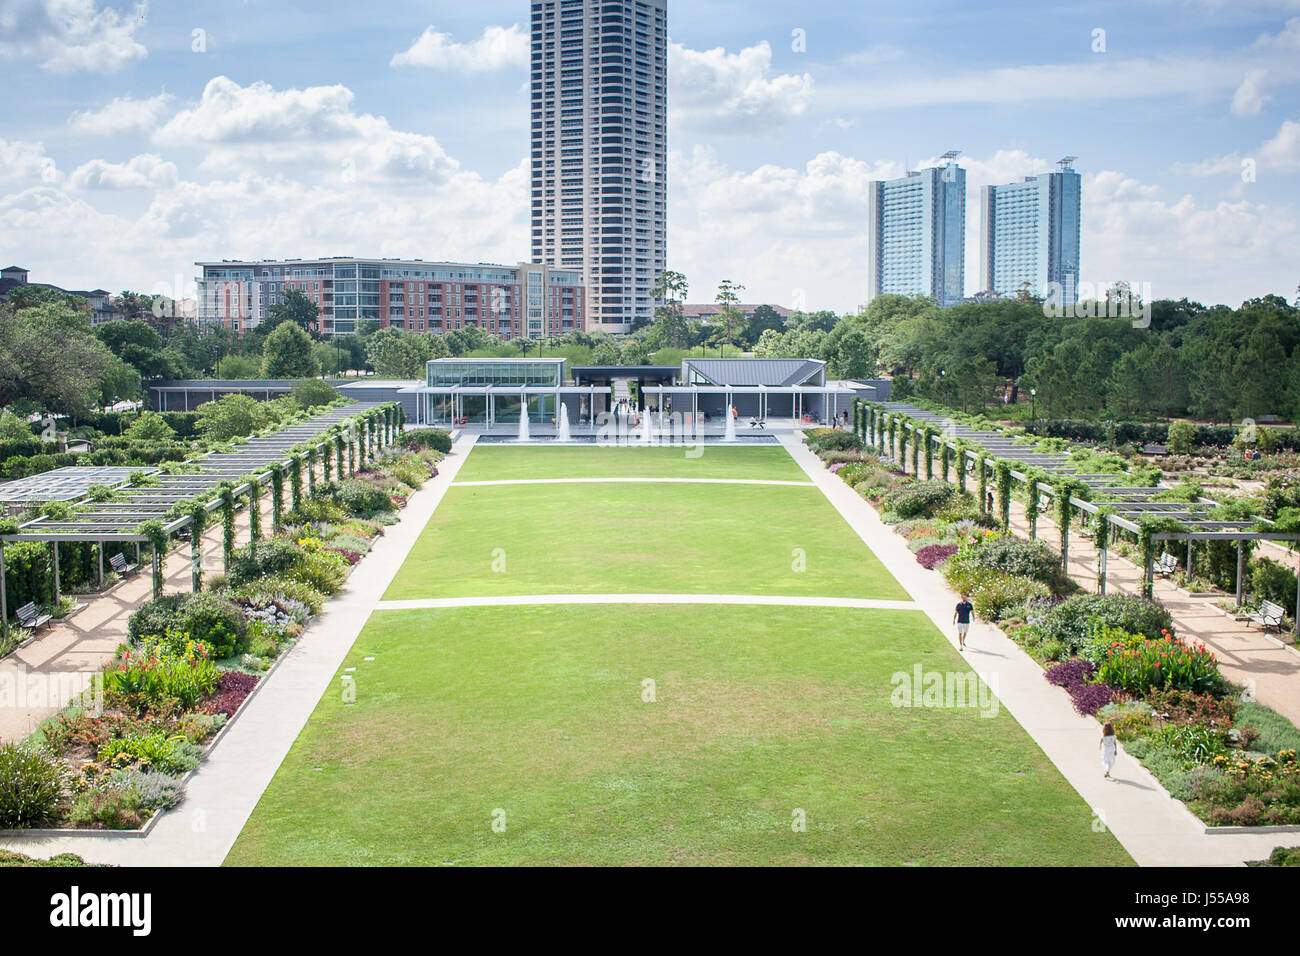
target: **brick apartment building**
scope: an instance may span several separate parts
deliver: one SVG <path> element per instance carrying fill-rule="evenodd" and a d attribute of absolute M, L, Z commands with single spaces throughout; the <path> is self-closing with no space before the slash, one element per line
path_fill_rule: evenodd
<path fill-rule="evenodd" d="M 505 338 L 555 336 L 584 328 L 585 296 L 580 271 L 526 263 L 517 266 L 342 257 L 305 260 L 284 260 L 199 262 L 197 322 L 221 325 L 240 333 L 256 327 L 288 290 L 300 291 L 318 306 L 322 335 L 351 334 L 363 320 L 422 333 L 439 334 L 473 325 Z"/>

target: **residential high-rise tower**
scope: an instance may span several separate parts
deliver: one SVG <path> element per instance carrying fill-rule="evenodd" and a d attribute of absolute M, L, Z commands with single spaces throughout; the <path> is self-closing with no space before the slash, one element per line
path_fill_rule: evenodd
<path fill-rule="evenodd" d="M 1081 176 L 1070 167 L 1076 157 L 1067 157 L 1059 161 L 1060 171 L 1025 177 L 1021 182 L 982 187 L 980 204 L 980 289 L 1008 297 L 1024 290 L 1062 306 L 1072 306 L 1077 302 L 1078 292 L 1081 205 Z"/>
<path fill-rule="evenodd" d="M 533 261 L 551 266 L 581 271 L 585 282 L 587 329 L 628 332 L 638 320 L 651 320 L 654 306 L 648 292 L 666 266 L 666 0 L 533 0 L 531 7 L 531 207 Z"/>
<path fill-rule="evenodd" d="M 942 308 L 958 303 L 964 295 L 965 213 L 965 170 L 955 164 L 956 150 L 943 155 L 945 165 L 914 171 L 899 179 L 868 183 L 868 303 L 880 294 L 923 295 L 934 297 Z"/>

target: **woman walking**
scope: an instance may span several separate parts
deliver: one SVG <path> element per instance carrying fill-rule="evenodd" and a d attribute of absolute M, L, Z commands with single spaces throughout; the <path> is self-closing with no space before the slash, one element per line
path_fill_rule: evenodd
<path fill-rule="evenodd" d="M 1101 740 L 1099 745 L 1105 778 L 1110 778 L 1110 773 L 1113 768 L 1117 754 L 1117 740 L 1112 723 L 1106 723 L 1103 728 Z"/>

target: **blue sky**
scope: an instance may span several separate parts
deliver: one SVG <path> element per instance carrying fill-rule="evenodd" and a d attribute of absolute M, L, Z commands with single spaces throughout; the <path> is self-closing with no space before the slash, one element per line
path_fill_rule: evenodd
<path fill-rule="evenodd" d="M 745 284 L 747 298 L 809 308 L 853 309 L 865 293 L 865 183 L 929 163 L 948 148 L 961 149 L 968 174 L 968 291 L 976 291 L 974 208 L 979 186 L 1041 171 L 1069 153 L 1085 178 L 1082 278 L 1100 284 L 1121 279 L 1149 287 L 1151 294 L 1232 303 L 1271 291 L 1295 297 L 1300 269 L 1300 0 L 1129 0 L 1123 3 L 748 3 L 670 2 L 669 266 L 689 275 L 693 300 L 708 301 L 723 277 Z M 185 293 L 197 259 L 353 254 L 515 262 L 527 255 L 527 3 L 106 3 L 99 0 L 0 0 L 0 83 L 8 95 L 0 132 L 0 259 L 30 267 L 35 279 L 68 285 Z"/>

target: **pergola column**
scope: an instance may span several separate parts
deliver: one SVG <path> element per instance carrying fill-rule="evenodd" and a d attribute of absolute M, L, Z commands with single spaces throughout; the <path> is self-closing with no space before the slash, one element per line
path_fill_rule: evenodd
<path fill-rule="evenodd" d="M 1099 554 L 1099 593 L 1103 595 L 1106 593 L 1107 577 L 1108 549 L 1109 534 L 1108 517 L 1103 514 L 1102 517 L 1102 535 L 1105 540 L 1104 545 Z"/>
<path fill-rule="evenodd" d="M 60 573 L 59 550 L 57 541 L 51 542 L 53 554 L 53 585 L 54 603 L 57 605 L 61 600 Z"/>
<path fill-rule="evenodd" d="M 0 539 L 0 634 L 8 635 L 7 599 L 5 581 L 5 573 L 4 554 L 5 542 Z"/>
<path fill-rule="evenodd" d="M 1236 592 L 1236 602 L 1239 609 L 1243 601 L 1244 553 L 1243 542 L 1238 539 L 1237 546 Z"/>
<path fill-rule="evenodd" d="M 201 561 L 202 557 L 201 542 L 202 534 L 192 522 L 191 526 L 191 585 L 193 594 L 201 591 L 201 578 L 202 570 Z"/>

